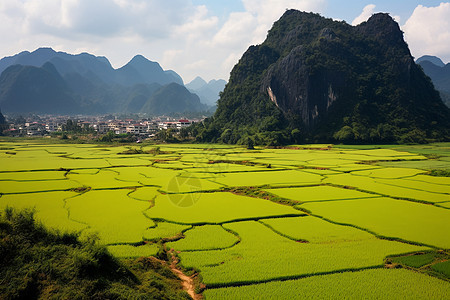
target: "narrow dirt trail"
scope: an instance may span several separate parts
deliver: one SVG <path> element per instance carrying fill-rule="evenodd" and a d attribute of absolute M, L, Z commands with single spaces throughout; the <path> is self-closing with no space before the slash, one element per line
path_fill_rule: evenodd
<path fill-rule="evenodd" d="M 173 251 L 172 253 L 170 253 L 172 257 L 172 262 L 170 265 L 171 270 L 181 279 L 183 288 L 191 297 L 192 299 L 197 300 L 203 299 L 203 295 L 195 293 L 195 284 L 193 278 L 194 274 L 193 276 L 189 276 L 185 275 L 182 271 L 177 268 L 178 258 L 174 255 Z"/>

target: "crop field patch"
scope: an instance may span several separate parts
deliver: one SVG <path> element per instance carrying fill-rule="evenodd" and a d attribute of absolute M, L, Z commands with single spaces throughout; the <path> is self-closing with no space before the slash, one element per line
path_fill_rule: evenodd
<path fill-rule="evenodd" d="M 304 217 L 281 218 L 260 220 L 260 222 L 268 226 L 276 232 L 293 240 L 318 244 L 334 244 L 352 241 L 361 241 L 376 238 L 371 234 L 366 232 L 349 226 L 336 225 L 318 218 L 308 216 Z"/>
<path fill-rule="evenodd" d="M 45 193 L 3 195 L 0 199 L 0 211 L 3 211 L 7 207 L 18 209 L 34 209 L 36 218 L 39 221 L 50 228 L 59 230 L 65 232 L 80 231 L 86 228 L 88 225 L 69 219 L 69 213 L 65 206 L 65 201 L 77 195 L 75 192 L 47 192 Z"/>
<path fill-rule="evenodd" d="M 145 245 L 136 246 L 128 245 L 111 245 L 107 247 L 108 251 L 113 255 L 116 257 L 121 258 L 134 258 L 141 257 L 146 256 L 144 257 L 152 256 L 156 255 L 159 250 L 158 246 L 154 244 L 149 245 L 145 244 Z"/>
<path fill-rule="evenodd" d="M 344 186 L 349 186 L 368 192 L 381 195 L 405 199 L 410 199 L 418 201 L 423 201 L 433 203 L 449 201 L 450 199 L 450 195 L 445 193 L 439 193 L 420 190 L 421 184 L 413 185 L 414 188 L 410 188 L 402 186 L 402 181 L 399 179 L 375 179 L 363 176 L 357 176 L 346 173 L 347 174 L 331 175 L 322 182 L 329 184 Z"/>
<path fill-rule="evenodd" d="M 370 230 L 379 235 L 440 247 L 446 249 L 450 248 L 450 235 L 442 233 L 450 232 L 450 210 L 423 204 L 381 197 L 364 200 L 355 200 L 308 203 L 300 205 L 316 215 L 341 223 L 349 224 Z"/>
<path fill-rule="evenodd" d="M 448 299 L 448 291 L 450 288 L 450 283 L 422 274 L 413 272 L 403 269 L 376 269 L 354 272 L 349 272 L 316 276 L 296 280 L 282 281 L 278 281 L 246 286 L 221 288 L 206 290 L 204 294 L 207 299 L 240 299 L 244 298 L 263 299 L 296 299 L 300 296 L 305 299 L 317 299 L 320 292 L 320 298 L 325 299 L 347 298 L 354 299 Z"/>
<path fill-rule="evenodd" d="M 226 192 L 218 192 L 214 193 L 205 193 L 162 195 L 158 196 L 155 201 L 155 206 L 145 212 L 149 218 L 158 219 L 185 224 L 199 225 L 204 224 L 220 224 L 226 222 L 236 221 L 248 219 L 253 219 L 299 215 L 303 215 L 303 213 L 289 206 L 280 205 L 267 200 L 244 196 L 236 195 Z"/>
<path fill-rule="evenodd" d="M 281 236 L 262 224 L 254 221 L 248 221 L 227 224 L 223 226 L 237 233 L 241 237 L 241 242 L 232 248 L 221 250 L 215 250 L 196 252 L 185 252 L 179 253 L 183 266 L 200 269 L 204 282 L 208 286 L 236 285 L 246 282 L 254 282 L 285 278 L 291 278 L 325 272 L 332 272 L 352 268 L 360 268 L 378 266 L 383 265 L 383 258 L 388 255 L 422 250 L 426 248 L 386 240 L 370 239 L 363 241 L 352 241 L 335 244 L 324 244 L 300 243 Z"/>
<path fill-rule="evenodd" d="M 172 257 L 185 272 L 199 272 L 204 296 L 210 299 L 272 298 L 276 299 L 317 298 L 318 293 L 325 298 L 397 298 L 448 299 L 448 250 L 450 246 L 450 177 L 442 177 L 450 167 L 450 144 L 416 145 L 355 145 L 349 146 L 317 145 L 296 145 L 282 149 L 262 149 L 248 150 L 240 146 L 199 144 L 127 145 L 51 144 L 47 142 L 28 141 L 0 142 L 0 213 L 7 207 L 35 209 L 36 219 L 52 229 L 81 232 L 81 239 L 95 234 L 115 257 L 125 259 L 143 256 Z M 405 269 L 386 269 L 399 264 Z"/>
<path fill-rule="evenodd" d="M 144 240 L 151 241 L 156 241 L 162 239 L 172 239 L 176 237 L 181 237 L 181 233 L 192 227 L 189 225 L 182 225 L 173 223 L 165 222 L 157 222 L 155 225 L 145 230 L 143 236 Z"/>
<path fill-rule="evenodd" d="M 56 180 L 34 181 L 24 181 L 4 180 L 0 180 L 0 189 L 1 193 L 5 194 L 26 193 L 32 193 L 50 191 L 63 191 L 76 188 L 84 186 L 82 184 L 76 181 L 70 180 Z"/>
<path fill-rule="evenodd" d="M 450 261 L 447 260 L 447 261 L 435 264 L 432 267 L 433 270 L 442 274 L 446 277 L 450 279 Z"/>
<path fill-rule="evenodd" d="M 360 192 L 355 190 L 348 189 L 335 187 L 331 186 L 314 186 L 310 187 L 288 188 L 267 189 L 265 190 L 278 196 L 285 198 L 302 202 L 330 201 L 337 200 L 343 200 L 363 198 L 367 198 L 378 197 L 378 195 Z"/>
<path fill-rule="evenodd" d="M 222 226 L 218 225 L 205 225 L 203 226 L 197 226 L 189 230 L 184 233 L 184 238 L 174 242 L 170 242 L 166 244 L 167 247 L 175 249 L 179 251 L 193 251 L 208 250 L 228 248 L 236 244 L 239 240 L 237 236 L 232 233 L 225 230 Z"/>
<path fill-rule="evenodd" d="M 145 230 L 149 227 L 154 226 L 154 222 L 144 215 L 144 211 L 150 208 L 150 203 L 139 201 L 129 198 L 127 190 L 107 190 L 103 191 L 92 191 L 66 200 L 66 206 L 70 213 L 70 218 L 75 221 L 85 224 L 89 227 L 83 232 L 86 234 L 97 232 L 101 241 L 106 244 L 117 243 L 137 243 L 142 241 Z"/>
<path fill-rule="evenodd" d="M 217 179 L 217 182 L 231 187 L 236 186 L 262 186 L 266 185 L 275 186 L 320 184 L 323 178 L 322 176 L 305 172 L 298 170 L 288 170 L 286 171 L 269 171 L 259 172 L 245 173 L 247 172 L 239 173 L 233 173 L 227 174 L 223 177 Z"/>
<path fill-rule="evenodd" d="M 383 168 L 381 169 L 377 169 L 373 170 L 365 171 L 352 172 L 353 175 L 366 176 L 372 178 L 376 178 L 395 179 L 400 178 L 411 177 L 425 172 L 422 170 L 407 168 Z"/>
<path fill-rule="evenodd" d="M 32 172 L 12 172 L 0 173 L 0 181 L 35 181 L 58 180 L 65 180 L 65 171 L 36 171 Z"/>

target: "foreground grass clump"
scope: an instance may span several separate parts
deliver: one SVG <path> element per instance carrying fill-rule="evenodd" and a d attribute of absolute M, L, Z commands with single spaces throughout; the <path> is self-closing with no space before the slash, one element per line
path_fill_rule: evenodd
<path fill-rule="evenodd" d="M 124 299 L 135 298 L 158 299 L 190 299 L 182 290 L 177 278 L 168 267 L 151 258 L 143 258 L 123 263 L 119 262 L 109 254 L 105 247 L 97 244 L 94 237 L 81 242 L 76 234 L 51 232 L 35 221 L 33 212 L 29 210 L 16 211 L 8 207 L 0 216 L 0 299 L 32 299 L 41 298 L 74 299 Z"/>

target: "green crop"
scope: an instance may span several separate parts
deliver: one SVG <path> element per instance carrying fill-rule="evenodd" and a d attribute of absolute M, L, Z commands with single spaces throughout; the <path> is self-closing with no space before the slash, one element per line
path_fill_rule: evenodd
<path fill-rule="evenodd" d="M 156 255 L 159 250 L 158 246 L 154 244 L 149 245 L 145 244 L 147 245 L 136 246 L 128 245 L 115 245 L 107 246 L 108 251 L 114 256 L 120 258 L 130 258 L 145 257 L 152 256 Z"/>
<path fill-rule="evenodd" d="M 433 252 L 428 252 L 430 253 L 422 253 L 398 257 L 396 257 L 392 258 L 392 261 L 398 263 L 403 264 L 407 266 L 415 268 L 419 268 L 425 265 L 429 264 L 433 262 L 436 256 L 437 255 Z"/>
<path fill-rule="evenodd" d="M 372 238 L 367 240 L 320 244 L 310 243 L 300 243 L 281 236 L 262 224 L 254 221 L 248 221 L 227 224 L 223 226 L 237 233 L 241 237 L 241 242 L 231 248 L 223 250 L 215 250 L 195 252 L 180 252 L 181 263 L 186 267 L 192 267 L 200 270 L 204 281 L 208 287 L 215 287 L 276 279 L 282 279 L 297 278 L 302 276 L 327 272 L 334 272 L 349 269 L 357 269 L 383 265 L 383 259 L 388 255 L 422 250 L 427 248 L 390 241 Z"/>
<path fill-rule="evenodd" d="M 288 170 L 286 171 L 275 171 L 255 172 L 249 173 L 230 173 L 216 180 L 219 183 L 229 186 L 261 186 L 266 185 L 275 186 L 320 184 L 322 179 L 320 175 L 294 170 Z"/>
<path fill-rule="evenodd" d="M 87 225 L 70 219 L 69 214 L 65 206 L 65 201 L 77 195 L 75 192 L 45 192 L 47 193 L 24 194 L 5 195 L 0 198 L 0 211 L 8 207 L 12 207 L 19 210 L 29 208 L 34 209 L 35 213 L 34 215 L 37 220 L 41 222 L 46 226 L 50 228 L 65 232 L 79 231 L 87 227 Z"/>
<path fill-rule="evenodd" d="M 442 274 L 448 278 L 450 279 L 450 261 L 447 260 L 447 261 L 439 263 L 432 265 L 432 268 L 433 270 Z"/>
<path fill-rule="evenodd" d="M 285 198 L 302 202 L 328 201 L 335 200 L 355 199 L 360 198 L 366 198 L 377 197 L 378 195 L 360 192 L 355 190 L 341 188 L 329 186 L 316 186 L 312 187 L 289 188 L 269 189 L 265 190 L 279 196 Z"/>
<path fill-rule="evenodd" d="M 253 219 L 285 216 L 302 215 L 303 213 L 288 206 L 280 205 L 267 200 L 243 196 L 236 195 L 226 192 L 219 192 L 215 193 L 205 193 L 181 194 L 158 196 L 155 201 L 155 206 L 146 212 L 147 216 L 153 219 L 159 219 L 186 224 L 220 224 L 226 222 L 248 219 Z M 186 203 L 193 204 L 188 206 L 177 206 L 177 203 L 185 203 L 181 201 Z"/>
<path fill-rule="evenodd" d="M 153 221 L 145 217 L 144 212 L 150 207 L 150 203 L 145 202 L 132 199 L 127 196 L 129 191 L 125 190 L 104 190 L 102 191 L 92 191 L 66 200 L 66 206 L 70 214 L 70 218 L 75 221 L 85 224 L 89 227 L 87 232 L 97 232 L 101 241 L 106 244 L 115 243 L 136 243 L 142 241 L 145 230 L 149 227 L 154 226 Z"/>
<path fill-rule="evenodd" d="M 446 248 L 450 248 L 450 235 L 442 233 L 450 232 L 450 212 L 449 210 L 423 204 L 381 197 L 359 200 L 355 200 L 324 202 L 306 203 L 300 206 L 310 211 L 315 215 L 321 216 L 336 222 L 349 224 L 370 230 L 377 234 L 392 238 L 397 238 L 409 241 Z"/>
<path fill-rule="evenodd" d="M 177 237 L 181 237 L 181 233 L 188 229 L 192 227 L 188 225 L 183 225 L 165 222 L 157 222 L 155 226 L 150 228 L 146 229 L 143 235 L 144 239 L 151 241 L 163 239 L 171 239 Z"/>
<path fill-rule="evenodd" d="M 437 299 L 448 299 L 448 292 L 450 288 L 450 283 L 422 274 L 413 272 L 403 269 L 376 269 L 354 272 L 349 272 L 326 275 L 314 276 L 298 280 L 278 281 L 246 286 L 209 289 L 204 292 L 205 298 L 210 299 L 296 299 L 298 298 L 309 299 Z"/>
<path fill-rule="evenodd" d="M 307 216 L 305 217 L 283 218 L 261 220 L 260 222 L 268 226 L 276 232 L 291 239 L 298 241 L 304 241 L 319 244 L 331 244 L 344 243 L 350 241 L 361 241 L 375 238 L 373 235 L 361 230 L 348 226 L 337 225 L 314 217 Z"/>
<path fill-rule="evenodd" d="M 237 243 L 239 240 L 235 235 L 223 229 L 223 227 L 219 225 L 206 225 L 202 226 L 197 226 L 189 230 L 184 233 L 184 238 L 174 242 L 166 243 L 167 247 L 175 249 L 179 251 L 193 251 L 202 250 L 221 249 L 230 247 Z"/>

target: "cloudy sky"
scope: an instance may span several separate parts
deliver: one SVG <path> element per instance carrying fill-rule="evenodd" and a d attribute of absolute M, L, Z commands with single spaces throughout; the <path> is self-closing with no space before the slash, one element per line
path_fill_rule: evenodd
<path fill-rule="evenodd" d="M 48 47 L 74 54 L 84 52 L 107 57 L 115 68 L 123 66 L 136 54 L 141 54 L 151 60 L 159 62 L 164 69 L 173 69 L 181 75 L 186 83 L 199 75 L 206 80 L 222 78 L 227 80 L 231 69 L 249 45 L 262 43 L 271 26 L 284 12 L 288 8 L 292 8 L 319 13 L 323 16 L 339 20 L 355 25 L 366 20 L 375 12 L 388 12 L 399 22 L 413 55 L 417 58 L 425 54 L 436 55 L 442 58 L 445 63 L 450 62 L 450 2 L 427 0 L 377 0 L 371 1 L 359 0 L 167 0 L 0 0 L 0 39 L 0 57 L 10 56 L 25 50 L 32 51 L 40 47 Z"/>

